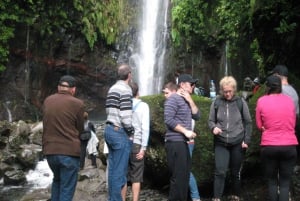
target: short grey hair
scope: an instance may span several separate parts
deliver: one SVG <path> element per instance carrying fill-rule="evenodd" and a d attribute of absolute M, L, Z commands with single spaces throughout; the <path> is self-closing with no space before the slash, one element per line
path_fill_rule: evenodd
<path fill-rule="evenodd" d="M 118 79 L 122 80 L 126 80 L 128 77 L 129 73 L 131 73 L 131 67 L 127 64 L 121 64 L 118 68 Z"/>

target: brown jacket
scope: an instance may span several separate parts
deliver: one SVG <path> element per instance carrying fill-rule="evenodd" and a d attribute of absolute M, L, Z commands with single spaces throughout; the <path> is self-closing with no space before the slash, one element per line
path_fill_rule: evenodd
<path fill-rule="evenodd" d="M 80 155 L 80 146 L 79 133 L 83 131 L 84 123 L 83 115 L 84 111 L 84 106 L 83 102 L 79 99 L 74 97 L 68 92 L 59 92 L 46 98 L 44 102 L 43 109 L 43 139 L 42 137 L 43 153 L 45 155 L 65 155 L 79 157 Z"/>

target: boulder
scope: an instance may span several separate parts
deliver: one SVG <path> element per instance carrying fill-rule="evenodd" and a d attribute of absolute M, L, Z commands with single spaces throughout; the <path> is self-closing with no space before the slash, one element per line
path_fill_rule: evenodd
<path fill-rule="evenodd" d="M 20 170 L 12 170 L 10 171 L 6 171 L 4 174 L 4 185 L 21 185 L 26 183 L 26 176 L 24 172 Z"/>

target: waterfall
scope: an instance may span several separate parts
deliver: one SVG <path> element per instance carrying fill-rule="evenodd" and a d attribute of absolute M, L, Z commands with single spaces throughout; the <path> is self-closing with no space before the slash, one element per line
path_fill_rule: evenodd
<path fill-rule="evenodd" d="M 162 1 L 160 0 L 143 0 L 142 5 L 142 14 L 139 29 L 138 44 L 133 54 L 129 59 L 130 65 L 134 67 L 134 80 L 138 83 L 139 87 L 139 92 L 141 96 L 146 95 L 156 94 L 160 93 L 164 83 L 165 67 L 164 65 L 165 61 L 167 30 L 168 7 L 169 1 L 167 0 Z"/>
<path fill-rule="evenodd" d="M 223 49 L 221 51 L 220 68 L 218 76 L 219 77 L 227 76 L 231 74 L 231 68 L 229 56 L 228 50 L 229 52 L 229 42 L 227 41 L 224 45 Z"/>
<path fill-rule="evenodd" d="M 30 75 L 29 60 L 28 56 L 29 52 L 30 30 L 29 25 L 27 25 L 26 40 L 26 62 L 24 71 L 25 75 L 24 92 L 24 101 L 26 104 L 29 98 L 29 83 Z"/>
<path fill-rule="evenodd" d="M 225 76 L 228 76 L 228 53 L 229 43 L 228 40 L 225 44 L 225 74 L 224 72 Z"/>
<path fill-rule="evenodd" d="M 6 101 L 6 103 L 3 103 L 3 105 L 7 112 L 8 116 L 8 122 L 12 122 L 12 116 L 11 112 L 9 108 L 10 101 Z"/>

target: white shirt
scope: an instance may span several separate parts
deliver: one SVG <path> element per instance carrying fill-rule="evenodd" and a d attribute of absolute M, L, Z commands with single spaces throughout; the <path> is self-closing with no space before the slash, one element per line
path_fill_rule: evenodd
<path fill-rule="evenodd" d="M 143 147 L 140 149 L 146 150 L 146 148 L 148 145 L 149 136 L 150 128 L 150 112 L 149 107 L 147 103 L 143 102 L 139 99 L 135 98 L 133 98 L 133 107 L 132 126 L 134 127 L 135 131 L 134 136 L 133 143 L 139 144 Z"/>

